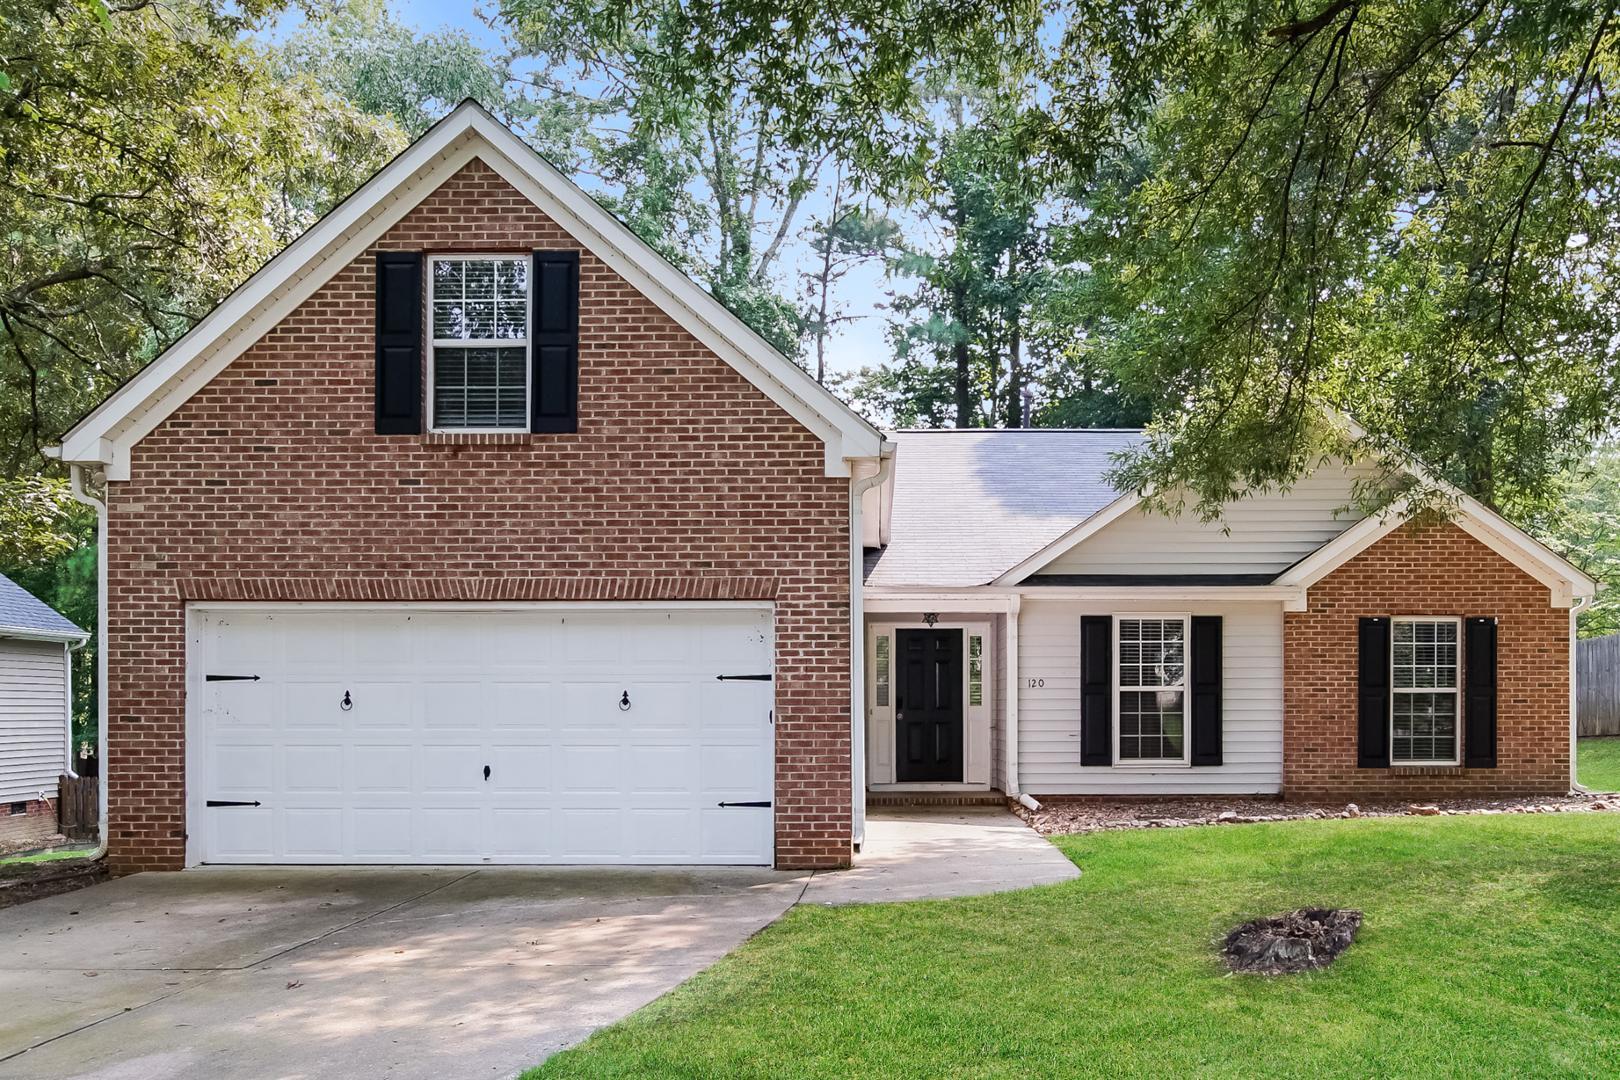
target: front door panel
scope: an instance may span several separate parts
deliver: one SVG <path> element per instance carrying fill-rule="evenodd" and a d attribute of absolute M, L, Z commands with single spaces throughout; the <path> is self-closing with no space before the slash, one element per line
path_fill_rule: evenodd
<path fill-rule="evenodd" d="M 962 691 L 963 633 L 960 629 L 938 630 L 904 630 L 897 630 L 898 674 L 896 699 L 897 775 L 898 782 L 947 781 L 963 781 L 963 733 L 964 721 Z"/>

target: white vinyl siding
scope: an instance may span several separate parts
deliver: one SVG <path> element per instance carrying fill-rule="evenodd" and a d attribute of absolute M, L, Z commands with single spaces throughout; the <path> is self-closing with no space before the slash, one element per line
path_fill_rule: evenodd
<path fill-rule="evenodd" d="M 37 642 L 0 638 L 0 803 L 37 799 L 42 791 L 54 800 L 58 779 L 68 766 L 68 689 L 65 645 L 53 642 Z"/>
<path fill-rule="evenodd" d="M 1135 508 L 1034 573 L 1045 574 L 1277 574 L 1349 528 L 1360 517 L 1353 511 L 1339 512 L 1352 502 L 1354 479 L 1373 476 L 1372 469 L 1347 470 L 1330 465 L 1299 481 L 1290 492 L 1239 500 L 1229 505 L 1222 520 L 1206 523 L 1190 515 L 1177 520 Z"/>
<path fill-rule="evenodd" d="M 1080 631 L 1082 615 L 1130 614 L 1130 605 L 1025 598 L 1020 618 L 1018 727 L 1021 788 L 1032 794 L 1130 794 L 1277 793 L 1281 784 L 1282 758 L 1283 617 L 1280 603 L 1236 603 L 1195 606 L 1189 614 L 1223 616 L 1223 765 L 1192 768 L 1178 762 L 1158 769 L 1137 762 L 1125 767 L 1081 767 Z M 1145 615 L 1162 613 L 1161 605 L 1140 604 L 1134 609 Z"/>

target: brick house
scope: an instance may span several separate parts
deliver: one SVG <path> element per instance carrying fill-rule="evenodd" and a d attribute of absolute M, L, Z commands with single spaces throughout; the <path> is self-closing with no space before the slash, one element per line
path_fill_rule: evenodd
<path fill-rule="evenodd" d="M 1102 478 L 1133 432 L 880 432 L 806 376 L 478 107 L 465 103 L 247 282 L 188 334 L 65 436 L 59 452 L 104 515 L 104 734 L 109 856 L 125 871 L 206 863 L 769 863 L 792 868 L 843 866 L 861 837 L 868 791 L 1036 793 L 1263 792 L 1303 796 L 1567 790 L 1570 774 L 1570 617 L 1593 583 L 1488 510 L 1465 501 L 1454 523 L 1425 532 L 1340 516 L 1355 469 L 1321 470 L 1288 493 L 1235 504 L 1229 531 L 1148 517 Z"/>

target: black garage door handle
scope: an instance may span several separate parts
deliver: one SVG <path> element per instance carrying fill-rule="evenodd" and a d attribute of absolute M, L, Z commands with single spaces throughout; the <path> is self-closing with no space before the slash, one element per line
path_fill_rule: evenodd
<path fill-rule="evenodd" d="M 741 801 L 731 802 L 723 801 L 716 804 L 720 807 L 726 808 L 735 807 L 768 808 L 772 806 L 772 801 Z"/>

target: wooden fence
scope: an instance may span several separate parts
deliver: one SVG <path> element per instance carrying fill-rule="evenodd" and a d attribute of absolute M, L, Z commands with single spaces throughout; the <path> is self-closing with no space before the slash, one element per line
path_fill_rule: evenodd
<path fill-rule="evenodd" d="M 99 817 L 99 779 L 93 776 L 74 778 L 64 773 L 59 777 L 58 826 L 62 834 L 70 839 L 79 840 L 96 839 L 98 835 Z"/>
<path fill-rule="evenodd" d="M 1577 646 L 1577 687 L 1576 692 L 1578 735 L 1583 736 L 1620 736 L 1620 633 L 1581 640 Z"/>

